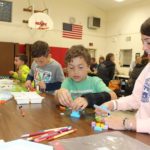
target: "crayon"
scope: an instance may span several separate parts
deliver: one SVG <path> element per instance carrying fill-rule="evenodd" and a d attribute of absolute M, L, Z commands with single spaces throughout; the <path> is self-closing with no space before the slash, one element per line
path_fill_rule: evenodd
<path fill-rule="evenodd" d="M 55 132 L 49 134 L 49 133 L 41 135 L 40 137 L 34 139 L 34 142 L 41 142 L 53 137 L 60 134 L 70 131 L 69 127 L 67 130 L 67 128 L 65 129 L 61 129 L 57 131 L 53 131 Z"/>

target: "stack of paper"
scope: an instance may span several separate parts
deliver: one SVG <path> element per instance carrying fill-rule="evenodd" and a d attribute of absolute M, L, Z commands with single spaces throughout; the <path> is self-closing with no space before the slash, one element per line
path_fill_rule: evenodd
<path fill-rule="evenodd" d="M 12 141 L 4 143 L 1 143 L 0 145 L 0 149 L 3 150 L 53 150 L 53 147 L 51 146 L 46 145 L 38 143 L 36 143 L 20 139 L 18 140 Z"/>
<path fill-rule="evenodd" d="M 0 79 L 0 91 L 11 91 L 13 87 L 13 80 L 7 79 Z"/>
<path fill-rule="evenodd" d="M 15 99 L 17 103 L 18 104 L 22 104 L 37 103 L 41 103 L 43 98 L 45 97 L 42 97 L 35 92 L 11 92 Z"/>

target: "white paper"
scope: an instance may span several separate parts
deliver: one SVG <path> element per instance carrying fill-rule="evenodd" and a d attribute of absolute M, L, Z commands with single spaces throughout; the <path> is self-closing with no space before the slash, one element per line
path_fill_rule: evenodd
<path fill-rule="evenodd" d="M 53 147 L 48 145 L 37 143 L 24 140 L 20 139 L 18 140 L 7 142 L 4 144 L 0 145 L 0 149 L 3 150 L 53 150 Z"/>
<path fill-rule="evenodd" d="M 0 140 L 0 147 L 5 144 L 5 141 L 1 139 Z"/>

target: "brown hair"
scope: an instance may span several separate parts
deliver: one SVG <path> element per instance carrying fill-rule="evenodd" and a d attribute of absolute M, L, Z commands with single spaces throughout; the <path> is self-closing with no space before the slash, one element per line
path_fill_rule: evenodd
<path fill-rule="evenodd" d="M 109 53 L 106 55 L 106 59 L 107 61 L 111 61 L 111 57 L 115 56 L 114 55 L 113 53 Z"/>
<path fill-rule="evenodd" d="M 19 57 L 20 60 L 24 62 L 25 65 L 28 61 L 28 57 L 26 55 L 22 54 L 19 54 L 14 57 Z"/>
<path fill-rule="evenodd" d="M 101 59 L 102 60 L 104 61 L 106 59 L 102 56 L 99 57 L 99 63 Z"/>
<path fill-rule="evenodd" d="M 141 29 L 140 30 L 141 34 L 145 35 L 150 36 L 150 18 L 147 18 L 149 19 L 145 20 L 141 26 Z"/>
<path fill-rule="evenodd" d="M 49 47 L 48 43 L 47 43 L 43 41 L 37 41 L 35 42 L 34 42 L 31 48 L 32 50 L 32 57 L 35 58 L 43 56 L 46 57 L 48 56 L 50 49 L 49 51 Z"/>
<path fill-rule="evenodd" d="M 88 51 L 84 46 L 80 45 L 75 45 L 71 47 L 67 52 L 65 58 L 65 62 L 66 64 L 72 61 L 73 58 L 80 57 L 84 58 L 84 59 L 89 66 L 91 62 L 91 57 L 89 53 L 88 52 Z"/>

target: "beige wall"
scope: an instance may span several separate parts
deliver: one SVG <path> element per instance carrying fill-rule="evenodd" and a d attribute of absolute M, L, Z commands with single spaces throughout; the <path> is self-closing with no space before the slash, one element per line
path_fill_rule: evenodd
<path fill-rule="evenodd" d="M 139 29 L 142 22 L 149 16 L 150 12 L 150 0 L 144 0 L 141 2 L 123 8 L 115 9 L 109 12 L 105 12 L 92 5 L 81 0 L 31 0 L 29 5 L 28 0 L 13 0 L 13 14 L 12 23 L 0 22 L 0 41 L 16 42 L 21 43 L 32 43 L 37 40 L 43 40 L 48 42 L 51 46 L 68 47 L 75 44 L 82 44 L 86 46 L 86 47 L 93 48 L 97 49 L 96 55 L 98 60 L 99 55 L 105 55 L 109 52 L 114 52 L 116 56 L 116 63 L 119 64 L 119 49 L 133 49 L 133 57 L 137 52 L 141 52 L 142 47 L 140 37 Z M 32 6 L 33 4 L 35 9 L 45 9 L 45 6 L 49 8 L 49 14 L 52 18 L 54 22 L 54 30 L 50 31 L 37 31 L 30 29 L 27 25 L 22 23 L 22 19 L 28 19 L 32 14 L 28 12 L 23 12 L 23 8 L 27 8 L 31 3 Z M 83 40 L 77 40 L 62 38 L 62 22 L 69 22 L 69 17 L 75 17 L 76 21 L 75 23 L 83 25 Z M 101 27 L 97 30 L 92 30 L 87 28 L 87 16 L 95 16 L 101 18 Z M 127 74 L 128 70 L 129 69 L 119 68 L 123 73 Z M 126 42 L 126 38 L 130 36 L 131 37 L 131 41 Z M 93 47 L 89 47 L 89 42 L 92 42 L 94 46 Z"/>
<path fill-rule="evenodd" d="M 86 46 L 87 47 L 89 47 L 89 42 L 93 42 L 93 47 L 90 48 L 95 48 L 99 50 L 104 50 L 106 45 L 105 42 L 105 38 L 106 28 L 105 19 L 106 17 L 104 12 L 91 5 L 80 0 L 30 0 L 30 4 L 29 5 L 28 0 L 13 0 L 13 18 L 12 23 L 8 23 L 0 22 L 0 41 L 7 41 L 23 43 L 32 43 L 37 40 L 44 40 L 48 42 L 51 46 L 70 47 L 71 45 L 78 44 L 82 44 Z M 24 19 L 28 19 L 31 15 L 31 13 L 27 12 L 23 12 L 23 8 L 27 8 L 31 3 L 31 5 L 33 4 L 35 9 L 41 9 L 41 10 L 45 9 L 44 5 L 49 8 L 49 14 L 52 18 L 54 22 L 54 30 L 50 31 L 39 31 L 31 30 L 31 29 L 27 27 L 27 25 L 22 23 L 23 18 Z M 81 40 L 77 40 L 62 38 L 62 22 L 68 22 L 69 24 L 69 18 L 73 16 L 76 20 L 75 24 L 79 24 L 83 25 L 83 39 Z M 102 27 L 97 30 L 92 30 L 87 28 L 87 17 L 89 16 L 93 16 L 100 17 L 102 21 L 101 22 L 101 26 Z M 36 2 L 38 3 L 33 3 Z M 6 33 L 7 30 L 7 35 Z"/>
<path fill-rule="evenodd" d="M 143 0 L 143 1 L 130 6 L 127 6 L 123 8 L 117 9 L 107 13 L 107 30 L 106 34 L 107 36 L 106 41 L 107 45 L 106 51 L 109 52 L 114 52 L 116 56 L 116 62 L 118 65 L 119 61 L 119 50 L 122 49 L 133 49 L 132 60 L 134 60 L 135 53 L 143 53 L 142 48 L 142 46 L 140 34 L 140 27 L 144 20 L 150 17 L 150 1 L 148 0 Z M 125 74 L 128 74 L 128 68 L 122 68 L 118 67 L 121 72 Z M 128 37 L 131 37 L 131 41 L 126 41 L 127 36 Z"/>

